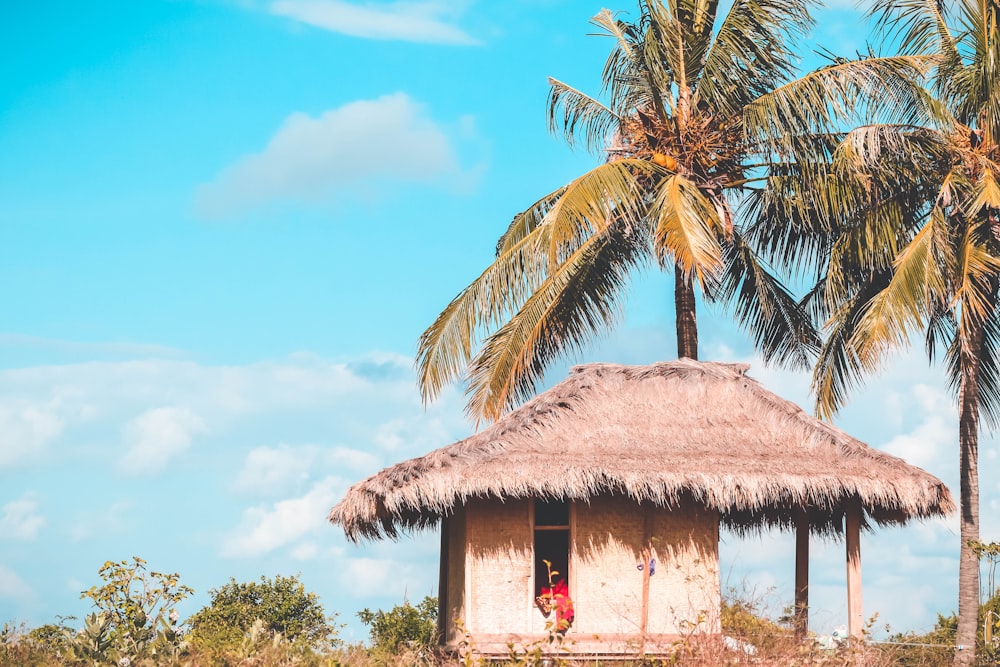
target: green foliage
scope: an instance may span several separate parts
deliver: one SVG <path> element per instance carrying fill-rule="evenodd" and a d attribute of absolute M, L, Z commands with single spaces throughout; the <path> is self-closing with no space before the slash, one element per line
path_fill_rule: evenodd
<path fill-rule="evenodd" d="M 357 614 L 361 621 L 370 628 L 372 649 L 393 653 L 402 647 L 428 647 L 437 640 L 438 598 L 427 596 L 416 606 L 411 606 L 407 600 L 401 605 L 397 605 L 387 612 L 379 610 L 374 612 L 366 608 Z"/>
<path fill-rule="evenodd" d="M 757 603 L 740 599 L 722 600 L 720 622 L 724 634 L 744 641 L 761 649 L 766 649 L 780 641 L 786 641 L 792 635 L 787 628 L 767 618 Z"/>
<path fill-rule="evenodd" d="M 950 664 L 954 654 L 958 625 L 958 616 L 954 613 L 946 616 L 939 614 L 934 627 L 929 633 L 919 635 L 913 632 L 893 634 L 888 640 L 907 645 L 900 648 L 898 664 L 904 667 L 912 667 L 941 664 Z M 977 664 L 986 665 L 1000 665 L 1000 589 L 980 606 L 977 625 Z M 988 642 L 985 633 L 988 620 L 991 630 L 991 638 Z"/>
<path fill-rule="evenodd" d="M 107 613 L 91 613 L 84 618 L 84 627 L 78 632 L 67 631 L 65 636 L 67 640 L 66 655 L 70 661 L 82 661 L 93 665 L 115 663 L 115 653 L 121 653 L 123 658 L 128 658 L 131 662 L 131 656 L 128 651 L 115 651 L 115 643 L 112 634 L 112 626 L 111 615 Z"/>
<path fill-rule="evenodd" d="M 75 633 L 66 623 L 76 618 L 68 615 L 68 617 L 57 617 L 58 623 L 44 624 L 29 631 L 27 637 L 30 644 L 41 651 L 56 655 L 66 653 L 69 649 Z"/>
<path fill-rule="evenodd" d="M 179 584 L 179 574 L 149 571 L 145 560 L 134 556 L 131 561 L 105 562 L 98 572 L 104 582 L 100 587 L 95 586 L 81 593 L 81 598 L 89 598 L 99 612 L 86 616 L 84 628 L 72 640 L 73 650 L 81 657 L 95 662 L 127 659 L 131 662 L 161 652 L 176 655 L 181 649 L 183 630 L 177 623 L 176 605 L 195 591 L 189 587 Z"/>
<path fill-rule="evenodd" d="M 325 649 L 337 643 L 337 628 L 334 624 L 335 616 L 327 617 L 317 595 L 306 591 L 297 575 L 288 577 L 277 575 L 272 580 L 262 576 L 259 582 L 240 583 L 233 579 L 222 587 L 210 590 L 211 602 L 190 619 L 192 643 L 206 649 L 225 651 L 241 650 L 250 638 L 279 637 L 286 641 L 318 649 Z"/>

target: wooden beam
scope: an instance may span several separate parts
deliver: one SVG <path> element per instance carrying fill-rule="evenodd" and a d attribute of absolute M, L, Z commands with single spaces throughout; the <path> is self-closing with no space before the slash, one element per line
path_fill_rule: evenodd
<path fill-rule="evenodd" d="M 860 529 L 862 514 L 862 506 L 859 498 L 855 497 L 849 501 L 845 509 L 846 557 L 847 572 L 848 628 L 850 637 L 860 639 L 863 633 L 862 586 L 860 540 Z"/>
<path fill-rule="evenodd" d="M 648 625 L 650 587 L 650 561 L 652 554 L 652 549 L 653 513 L 650 506 L 647 504 L 643 506 L 644 527 L 643 532 L 643 543 L 641 555 L 643 566 L 641 571 L 642 577 L 641 604 L 640 631 L 640 656 L 645 655 L 646 641 Z"/>
<path fill-rule="evenodd" d="M 803 509 L 798 512 L 796 519 L 795 587 L 794 627 L 797 640 L 801 640 L 805 638 L 808 632 L 808 599 L 809 565 L 809 521 L 807 511 Z"/>
<path fill-rule="evenodd" d="M 448 517 L 442 517 L 440 523 L 440 547 L 437 630 L 438 634 L 438 643 L 443 646 L 446 642 L 447 636 L 448 611 L 449 609 L 448 602 L 449 558 L 450 549 Z"/>

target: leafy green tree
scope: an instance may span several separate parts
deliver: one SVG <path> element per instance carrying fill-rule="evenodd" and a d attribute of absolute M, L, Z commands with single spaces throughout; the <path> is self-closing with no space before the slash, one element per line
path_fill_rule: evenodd
<path fill-rule="evenodd" d="M 928 79 L 929 114 L 914 106 L 911 123 L 866 126 L 853 130 L 835 151 L 834 172 L 825 193 L 853 193 L 852 214 L 837 222 L 824 246 L 829 251 L 829 266 L 809 298 L 820 319 L 829 318 L 829 337 L 813 375 L 819 413 L 829 417 L 844 403 L 850 388 L 881 367 L 887 354 L 923 332 L 932 360 L 941 349 L 959 408 L 960 550 L 957 642 L 969 649 L 956 652 L 956 665 L 974 664 L 979 600 L 979 565 L 971 546 L 980 540 L 978 446 L 981 420 L 994 427 L 1000 415 L 1000 153 L 1000 31 L 1000 5 L 994 0 L 943 3 L 937 0 L 877 0 L 873 11 L 886 42 L 899 44 L 902 53 L 934 58 Z"/>
<path fill-rule="evenodd" d="M 69 649 L 72 638 L 75 634 L 68 623 L 77 619 L 73 616 L 57 617 L 57 622 L 45 624 L 29 630 L 27 637 L 32 644 L 44 653 L 55 655 L 64 653 Z"/>
<path fill-rule="evenodd" d="M 256 620 L 262 622 L 264 631 L 273 636 L 279 634 L 291 642 L 300 642 L 316 648 L 325 648 L 337 642 L 337 628 L 334 617 L 327 616 L 317 595 L 307 591 L 297 575 L 287 577 L 278 575 L 271 579 L 262 576 L 258 582 L 239 583 L 234 579 L 222 586 L 210 591 L 211 602 L 190 619 L 192 641 L 197 644 L 219 648 L 238 647 L 249 636 Z"/>
<path fill-rule="evenodd" d="M 401 605 L 397 605 L 387 612 L 380 610 L 373 612 L 367 608 L 357 613 L 360 620 L 369 627 L 372 648 L 392 654 L 402 647 L 426 647 L 431 645 L 437 640 L 438 598 L 427 596 L 415 607 L 406 601 Z"/>
<path fill-rule="evenodd" d="M 417 361 L 419 386 L 425 400 L 431 400 L 450 382 L 466 377 L 471 417 L 492 420 L 532 395 L 546 368 L 561 354 L 577 350 L 617 322 L 627 282 L 634 269 L 653 262 L 674 275 L 678 356 L 697 359 L 696 295 L 731 305 L 737 320 L 750 330 L 765 358 L 807 368 L 820 343 L 810 320 L 753 246 L 759 223 L 771 221 L 770 209 L 797 207 L 800 195 L 772 203 L 765 194 L 774 180 L 808 183 L 812 171 L 825 164 L 850 112 L 865 118 L 906 108 L 923 95 L 912 79 L 927 66 L 927 57 L 841 59 L 793 81 L 796 42 L 812 25 L 808 0 L 736 0 L 721 18 L 718 0 L 640 0 L 638 20 L 629 22 L 604 9 L 591 22 L 612 41 L 598 98 L 552 78 L 548 109 L 550 129 L 562 133 L 569 144 L 582 143 L 605 158 L 602 164 L 540 199 L 515 217 L 498 243 L 496 260 L 452 301 L 420 338 Z M 775 250 L 778 258 L 793 264 L 800 259 Z M 811 190 L 800 184 L 797 195 Z M 878 105 L 863 102 L 877 97 Z"/>
<path fill-rule="evenodd" d="M 101 586 L 94 586 L 81 593 L 81 598 L 89 598 L 99 611 L 87 617 L 86 629 L 101 628 L 91 644 L 99 648 L 107 644 L 119 657 L 133 660 L 150 655 L 157 647 L 173 651 L 179 649 L 183 631 L 178 624 L 177 604 L 194 592 L 190 587 L 179 584 L 179 574 L 149 571 L 145 560 L 134 556 L 131 561 L 125 560 L 119 562 L 107 561 L 98 571 L 105 583 Z"/>

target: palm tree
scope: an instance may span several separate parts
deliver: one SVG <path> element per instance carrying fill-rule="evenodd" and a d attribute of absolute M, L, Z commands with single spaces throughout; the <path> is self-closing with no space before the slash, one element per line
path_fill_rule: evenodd
<path fill-rule="evenodd" d="M 795 41 L 813 24 L 805 0 L 736 0 L 724 18 L 717 22 L 718 0 L 639 0 L 639 19 L 628 23 L 605 9 L 591 22 L 614 42 L 603 72 L 602 100 L 552 78 L 548 117 L 551 130 L 606 156 L 602 164 L 543 197 L 515 217 L 498 243 L 496 260 L 452 301 L 420 338 L 417 365 L 423 399 L 432 400 L 445 385 L 461 378 L 468 381 L 468 411 L 475 420 L 494 419 L 531 395 L 548 365 L 561 354 L 575 351 L 617 322 L 627 281 L 635 268 L 653 262 L 674 274 L 678 356 L 697 358 L 696 294 L 731 305 L 739 322 L 749 329 L 766 359 L 807 367 L 819 341 L 808 317 L 751 246 L 759 213 L 776 203 L 760 195 L 772 179 L 799 183 L 827 161 L 840 134 L 838 122 L 856 107 L 868 115 L 876 109 L 857 102 L 878 95 L 885 110 L 910 108 L 920 90 L 911 83 L 927 60 L 918 57 L 864 58 L 838 61 L 793 81 Z"/>
<path fill-rule="evenodd" d="M 828 336 L 813 376 L 819 414 L 830 417 L 844 402 L 850 387 L 881 366 L 889 350 L 906 345 L 916 332 L 924 332 L 930 357 L 943 348 L 952 389 L 957 393 L 959 416 L 961 535 L 959 583 L 959 614 L 956 665 L 974 664 L 979 602 L 979 562 L 969 543 L 979 542 L 978 436 L 981 417 L 994 426 L 1000 416 L 1000 202 L 1000 5 L 995 0 L 963 1 L 948 9 L 936 0 L 879 0 L 874 10 L 879 28 L 907 54 L 934 54 L 934 67 L 929 73 L 932 113 L 923 123 L 861 127 L 851 132 L 834 154 L 831 189 L 853 192 L 855 216 L 828 228 L 829 268 L 807 299 L 818 317 L 828 318 Z"/>

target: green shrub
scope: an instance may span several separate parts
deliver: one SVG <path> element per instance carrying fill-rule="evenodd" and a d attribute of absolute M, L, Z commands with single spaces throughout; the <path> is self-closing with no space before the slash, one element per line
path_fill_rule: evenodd
<path fill-rule="evenodd" d="M 98 571 L 105 584 L 99 587 L 95 586 L 81 593 L 81 598 L 90 598 L 98 611 L 86 617 L 84 628 L 75 634 L 67 633 L 69 652 L 73 659 L 85 660 L 93 664 L 112 663 L 126 660 L 131 663 L 156 654 L 176 656 L 182 649 L 183 630 L 178 624 L 177 604 L 194 592 L 192 588 L 179 584 L 179 574 L 148 571 L 145 560 L 134 556 L 131 561 L 107 561 Z"/>
<path fill-rule="evenodd" d="M 326 650 L 337 643 L 337 628 L 334 624 L 335 616 L 327 617 L 317 595 L 306 591 L 298 576 L 284 577 L 279 575 L 271 579 L 262 576 L 259 582 L 239 583 L 234 579 L 219 588 L 210 590 L 211 602 L 189 619 L 191 627 L 190 642 L 199 648 L 219 652 L 252 650 L 248 643 L 253 644 L 280 636 L 284 641 L 319 650 Z"/>
<path fill-rule="evenodd" d="M 437 641 L 438 601 L 436 597 L 426 597 L 416 606 L 412 606 L 406 601 L 401 605 L 395 605 L 388 613 L 380 610 L 373 612 L 366 608 L 357 613 L 363 624 L 369 626 L 372 648 L 384 652 L 395 652 L 402 648 L 429 647 Z"/>

